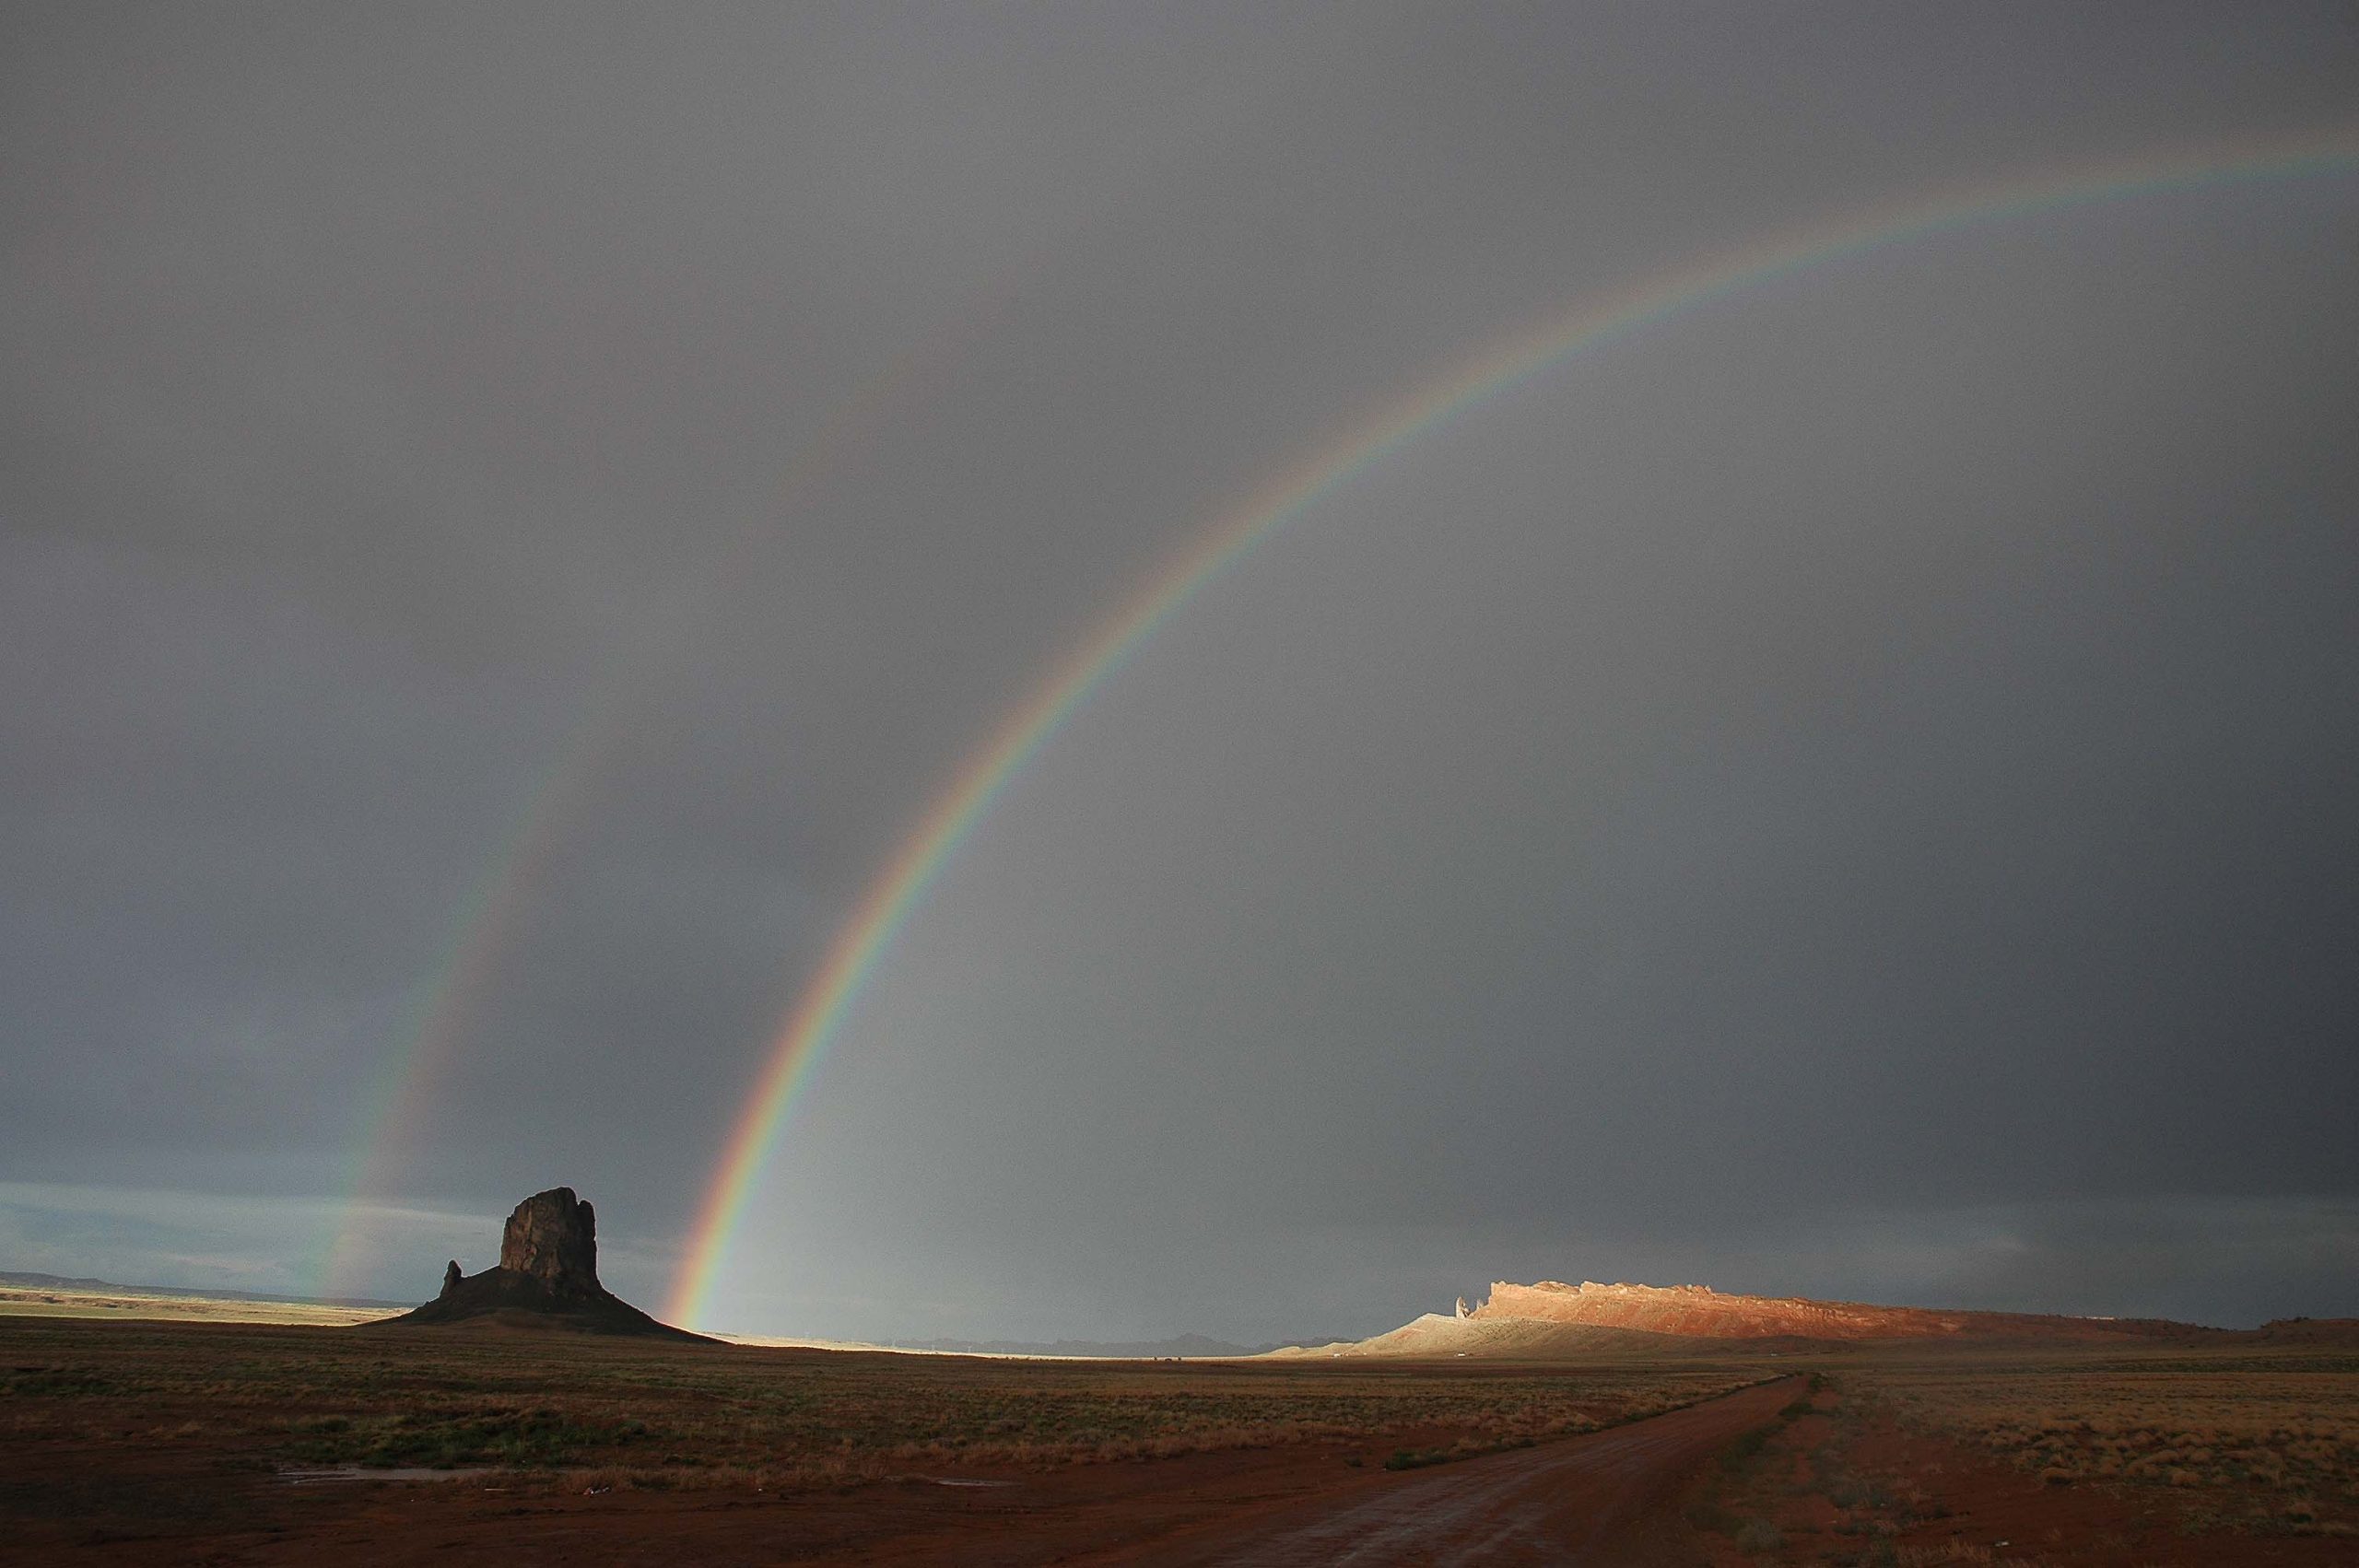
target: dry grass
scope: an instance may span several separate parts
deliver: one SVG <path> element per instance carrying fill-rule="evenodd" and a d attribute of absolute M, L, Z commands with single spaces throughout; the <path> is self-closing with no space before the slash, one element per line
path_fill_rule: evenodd
<path fill-rule="evenodd" d="M 40 1442 L 199 1450 L 251 1466 L 489 1467 L 580 1486 L 820 1488 L 945 1469 L 1018 1470 L 1147 1459 L 1194 1452 L 1402 1438 L 1423 1447 L 1478 1451 L 1640 1418 L 1755 1380 L 1759 1370 L 1743 1365 L 1439 1369 L 1360 1364 L 1026 1362 L 698 1346 L 458 1331 L 303 1328 L 0 1317 L 0 1431 Z"/>
<path fill-rule="evenodd" d="M 2225 1523 L 2299 1533 L 2339 1531 L 2342 1527 L 2326 1516 L 2359 1501 L 2359 1354 L 2333 1351 L 2306 1353 L 2240 1347 L 2200 1352 L 2165 1351 L 2103 1358 L 1974 1353 L 1862 1358 L 1844 1381 L 1906 1426 L 1960 1440 L 2058 1486 L 2091 1485 L 2164 1488 L 2197 1496 Z"/>

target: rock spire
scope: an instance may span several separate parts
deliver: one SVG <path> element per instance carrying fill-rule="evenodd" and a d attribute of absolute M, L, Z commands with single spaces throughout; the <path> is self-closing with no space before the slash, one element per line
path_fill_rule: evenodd
<path fill-rule="evenodd" d="M 653 1336 L 712 1342 L 661 1323 L 605 1291 L 597 1275 L 594 1211 L 570 1188 L 560 1187 L 537 1193 L 521 1202 L 506 1221 L 498 1266 L 469 1277 L 454 1259 L 448 1264 L 438 1297 L 390 1323 L 432 1325 L 488 1324 L 505 1328 Z"/>

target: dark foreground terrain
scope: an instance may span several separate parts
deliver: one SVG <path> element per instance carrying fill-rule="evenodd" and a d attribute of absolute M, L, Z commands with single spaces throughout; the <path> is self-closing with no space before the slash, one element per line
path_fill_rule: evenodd
<path fill-rule="evenodd" d="M 0 1317 L 0 1557 L 13 1562 L 1431 1562 L 2321 1563 L 2359 1561 L 2359 1356 L 2334 1347 L 2208 1353 L 1896 1349 L 1811 1357 L 1485 1365 L 1478 1362 L 1073 1363 L 770 1350 L 459 1329 L 326 1328 Z"/>

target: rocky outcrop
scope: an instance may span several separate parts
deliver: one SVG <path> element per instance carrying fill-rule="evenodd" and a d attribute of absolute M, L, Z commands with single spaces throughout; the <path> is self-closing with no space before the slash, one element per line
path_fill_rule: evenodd
<path fill-rule="evenodd" d="M 1758 1343 L 1777 1351 L 1786 1349 L 1787 1341 L 1743 1342 L 1684 1337 L 1614 1328 L 1527 1319 L 1463 1317 L 1428 1313 L 1394 1330 L 1362 1340 L 1289 1348 L 1273 1353 L 1285 1358 L 1474 1359 L 1542 1362 L 1647 1360 L 1750 1352 Z"/>
<path fill-rule="evenodd" d="M 505 1226 L 499 1268 L 542 1281 L 558 1295 L 598 1291 L 594 1212 L 590 1203 L 579 1200 L 570 1188 L 558 1188 L 525 1199 L 511 1214 Z"/>
<path fill-rule="evenodd" d="M 1497 1281 L 1473 1316 L 1485 1319 L 1507 1318 L 1583 1324 L 1691 1336 L 1744 1339 L 1792 1336 L 1825 1340 L 1937 1336 L 1954 1331 L 1954 1315 L 1791 1299 L 1725 1295 L 1702 1286 L 1662 1287 L 1588 1281 L 1577 1285 L 1549 1281 L 1529 1285 Z"/>
<path fill-rule="evenodd" d="M 464 1275 L 454 1259 L 447 1265 L 441 1291 L 435 1299 L 389 1323 L 425 1325 L 487 1324 L 511 1328 L 663 1337 L 708 1343 L 715 1342 L 661 1323 L 607 1292 L 597 1278 L 594 1211 L 569 1188 L 540 1192 L 520 1203 L 505 1223 L 499 1266 L 473 1276 Z"/>
<path fill-rule="evenodd" d="M 1471 1315 L 1476 1320 L 1533 1320 L 1726 1340 L 1794 1340 L 1822 1341 L 1955 1338 L 2083 1341 L 2208 1332 L 2190 1326 L 2154 1321 L 1883 1306 L 1851 1303 L 1725 1294 L 1699 1285 L 1661 1287 L 1626 1283 L 1542 1281 L 1534 1285 L 1494 1282 L 1489 1298 Z"/>
<path fill-rule="evenodd" d="M 1946 1340 L 1974 1342 L 2098 1344 L 2141 1340 L 2201 1344 L 2278 1338 L 2359 1343 L 2359 1319 L 2313 1325 L 2300 1320 L 2236 1332 L 2167 1321 L 1944 1310 L 1725 1294 L 1703 1286 L 1501 1281 L 1471 1311 L 1461 1297 L 1452 1315 L 1426 1314 L 1393 1331 L 1362 1340 L 1289 1349 L 1274 1353 L 1293 1357 L 1505 1360 L 1558 1362 L 1708 1355 L 1762 1357 L 1824 1352 L 1864 1340 Z"/>

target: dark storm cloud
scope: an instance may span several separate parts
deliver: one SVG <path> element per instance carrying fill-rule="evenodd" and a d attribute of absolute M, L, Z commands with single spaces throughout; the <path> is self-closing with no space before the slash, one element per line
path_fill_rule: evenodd
<path fill-rule="evenodd" d="M 6 1036 L 0 1208 L 19 1267 L 299 1282 L 372 1099 L 521 822 L 540 825 L 381 1216 L 369 1290 L 404 1290 L 521 1192 L 562 1178 L 595 1196 L 638 1293 L 651 1296 L 780 1013 L 898 837 L 1002 713 L 1139 581 L 1264 475 L 1432 369 L 1574 297 L 1821 216 L 2012 171 L 2331 123 L 2354 99 L 2359 44 L 2335 11 L 1877 13 L 850 9 L 839 12 L 14 13 L 4 41 L 0 436 Z M 1998 226 L 1822 270 L 1615 345 L 1421 440 L 1324 502 L 1180 617 L 1008 795 L 884 969 L 793 1125 L 723 1298 L 733 1323 L 844 1334 L 1277 1334 L 1372 1327 L 1495 1275 L 1681 1272 L 1731 1286 L 2237 1317 L 2351 1290 L 2353 844 L 2353 188 L 2345 177 L 2200 193 Z"/>

